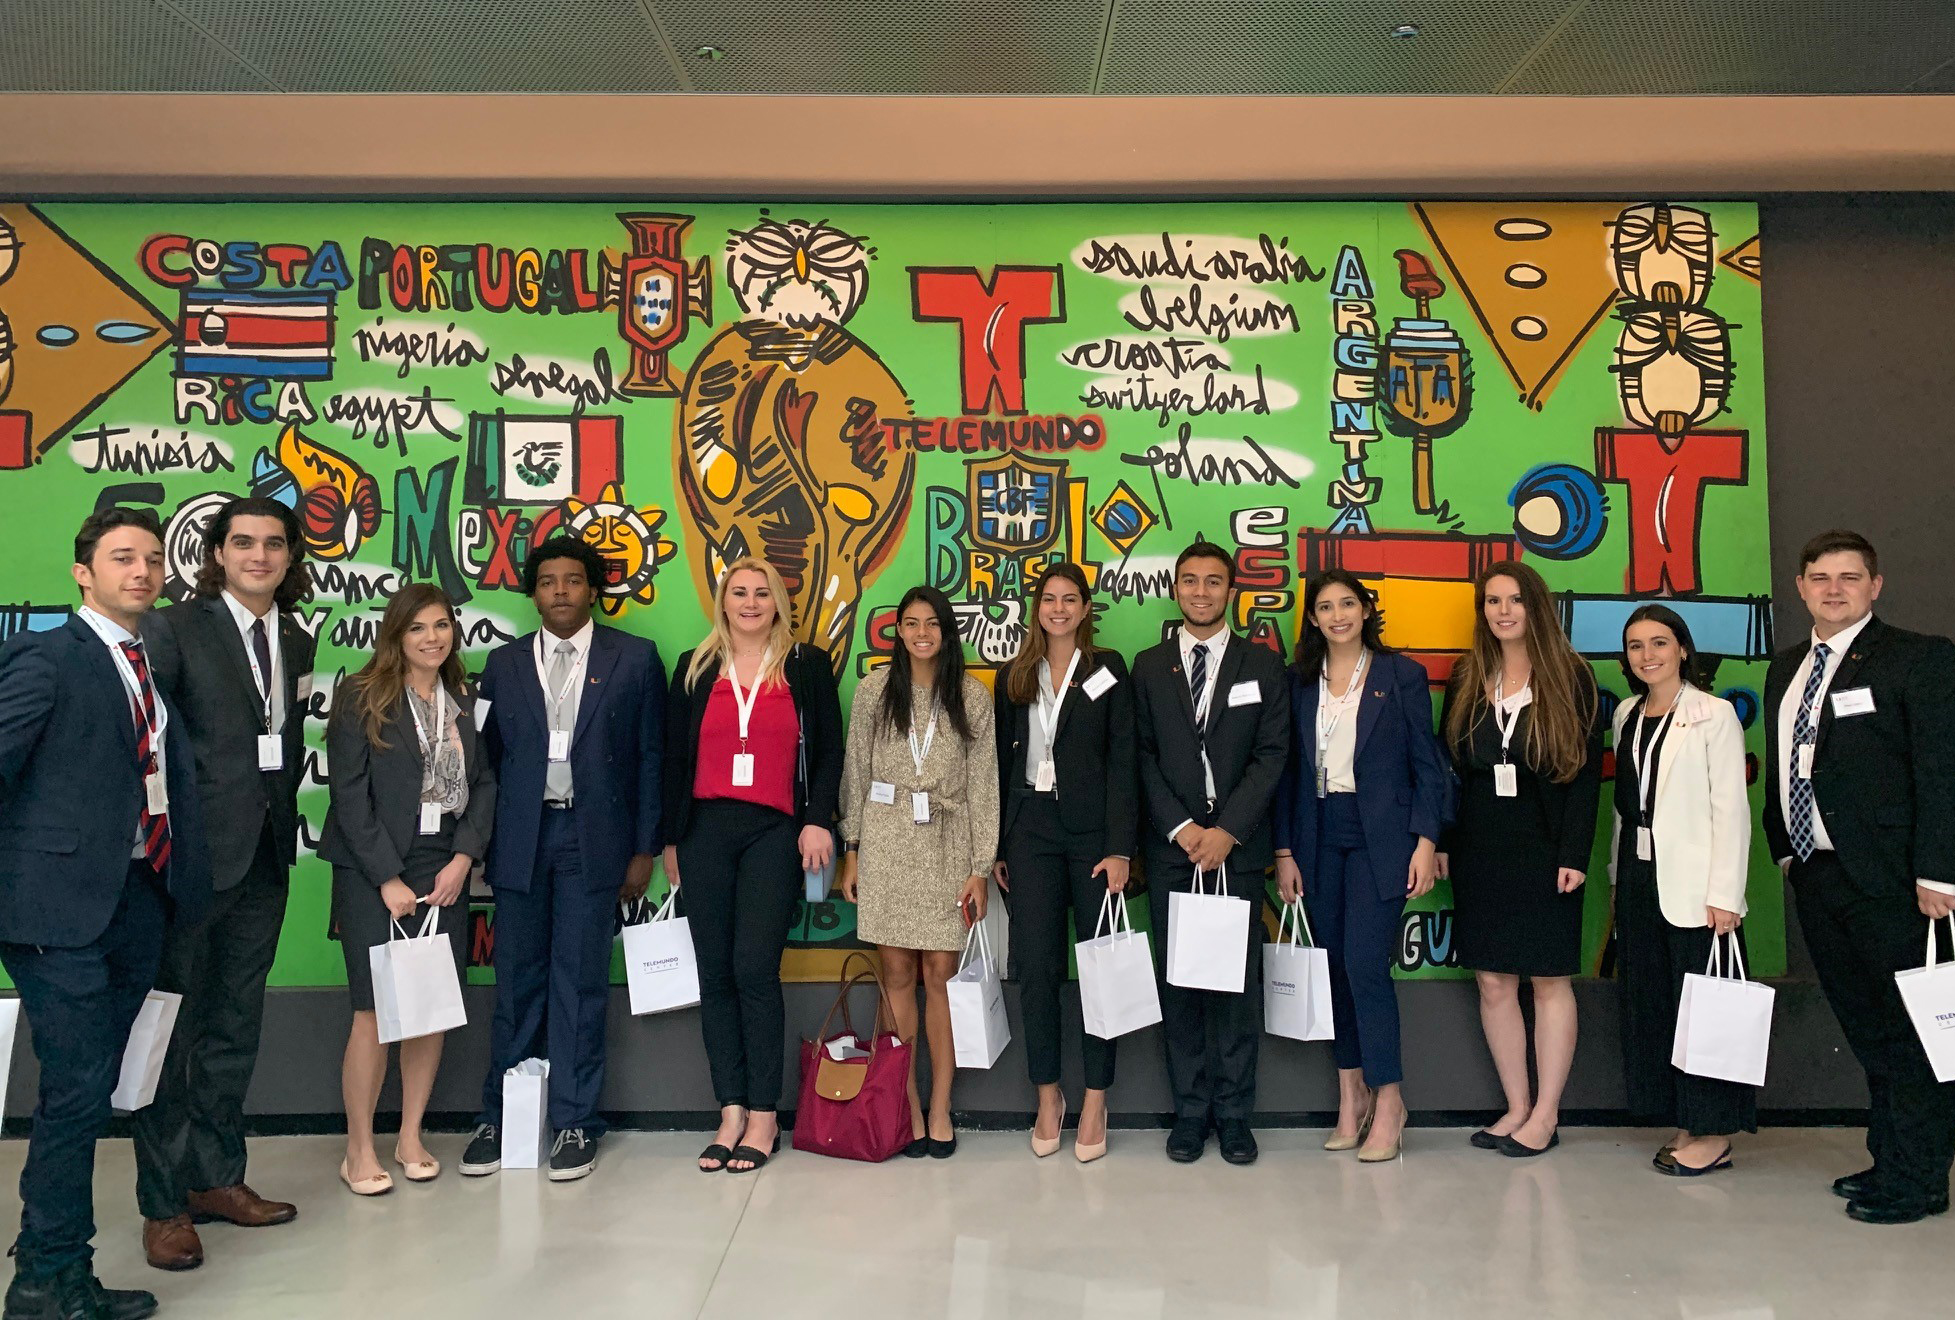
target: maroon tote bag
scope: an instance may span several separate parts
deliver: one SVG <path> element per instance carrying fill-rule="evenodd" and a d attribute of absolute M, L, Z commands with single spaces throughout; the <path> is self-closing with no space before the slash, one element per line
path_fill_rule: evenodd
<path fill-rule="evenodd" d="M 913 1047 L 872 1028 L 866 1057 L 838 1060 L 828 1053 L 828 1043 L 847 1034 L 860 1044 L 864 1038 L 854 1028 L 848 1004 L 849 993 L 865 978 L 877 986 L 879 1008 L 888 1011 L 888 996 L 872 963 L 850 978 L 848 968 L 858 956 L 868 964 L 867 955 L 855 953 L 844 963 L 841 987 L 815 1039 L 802 1041 L 799 1104 L 793 1127 L 793 1148 L 808 1153 L 879 1163 L 901 1152 L 912 1139 L 907 1083 L 913 1063 Z M 844 1030 L 831 1036 L 829 1030 L 838 1009 Z"/>

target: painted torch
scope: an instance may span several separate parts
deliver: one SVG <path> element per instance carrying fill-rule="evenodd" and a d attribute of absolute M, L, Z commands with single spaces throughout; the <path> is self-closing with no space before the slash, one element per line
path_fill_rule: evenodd
<path fill-rule="evenodd" d="M 1404 248 L 1393 253 L 1400 267 L 1400 290 L 1416 304 L 1414 318 L 1395 318 L 1385 344 L 1379 404 L 1387 428 L 1392 434 L 1413 439 L 1413 505 L 1420 515 L 1438 511 L 1434 490 L 1432 440 L 1453 433 L 1467 420 L 1471 397 L 1471 363 L 1465 346 L 1448 322 L 1430 317 L 1430 302 L 1446 293 L 1446 286 L 1424 254 Z"/>

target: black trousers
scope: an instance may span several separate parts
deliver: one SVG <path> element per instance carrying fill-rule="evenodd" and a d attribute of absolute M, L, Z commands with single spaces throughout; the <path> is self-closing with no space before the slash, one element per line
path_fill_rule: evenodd
<path fill-rule="evenodd" d="M 1037 1086 L 1061 1081 L 1061 997 L 1067 978 L 1072 942 L 1091 938 L 1108 887 L 1092 870 L 1104 856 L 1103 840 L 1070 833 L 1061 822 L 1055 795 L 1024 792 L 1002 851 L 1008 872 L 1010 945 L 1020 990 L 1020 1004 L 1029 1078 Z M 1116 1051 L 1114 1042 L 1082 1032 L 1085 1087 L 1105 1091 L 1114 1081 Z"/>
<path fill-rule="evenodd" d="M 1714 938 L 1710 927 L 1675 927 L 1662 915 L 1654 865 L 1636 858 L 1632 828 L 1625 828 L 1625 845 L 1618 849 L 1615 900 L 1619 977 L 1622 984 L 1622 1053 L 1629 1107 L 1634 1114 L 1652 1123 L 1670 1123 L 1694 1136 L 1721 1136 L 1756 1131 L 1756 1087 L 1686 1073 L 1672 1066 L 1671 1058 L 1685 974 L 1705 972 Z"/>
<path fill-rule="evenodd" d="M 240 883 L 214 895 L 206 920 L 194 927 L 172 926 L 165 941 L 157 988 L 183 995 L 154 1102 L 134 1116 L 138 1208 L 147 1219 L 163 1219 L 187 1212 L 186 1193 L 242 1184 L 247 1169 L 244 1106 L 259 1050 L 267 979 L 275 956 L 289 893 L 288 873 L 280 862 L 268 821 L 252 861 Z"/>
<path fill-rule="evenodd" d="M 682 898 L 698 961 L 701 1001 L 701 1027 L 717 1103 L 765 1111 L 776 1109 L 782 1087 L 785 1019 L 779 969 L 803 881 L 794 819 L 776 809 L 737 800 L 703 799 L 694 801 L 692 822 L 686 839 L 677 846 Z"/>
<path fill-rule="evenodd" d="M 97 1138 L 111 1117 L 111 1103 L 130 1029 L 154 982 L 161 955 L 168 902 L 162 882 L 144 861 L 129 866 L 121 901 L 106 930 L 93 943 L 74 949 L 0 943 L 0 960 L 19 991 L 40 1072 L 38 1100 L 20 1183 L 22 1226 L 16 1245 L 16 1275 L 25 1279 L 44 1279 L 93 1256 L 93 1178 Z"/>
<path fill-rule="evenodd" d="M 1170 892 L 1192 890 L 1193 869 L 1185 854 L 1175 847 L 1171 853 L 1153 852 L 1149 855 L 1149 893 L 1153 927 L 1152 943 L 1159 974 L 1167 1068 L 1177 1117 L 1248 1121 L 1254 1112 L 1258 1056 L 1263 1025 L 1261 969 L 1265 930 L 1260 919 L 1265 884 L 1262 870 L 1226 869 L 1226 892 L 1252 903 L 1244 992 L 1234 993 L 1186 989 L 1168 984 L 1165 974 Z"/>
<path fill-rule="evenodd" d="M 1904 897 L 1871 897 L 1854 886 L 1834 853 L 1821 851 L 1805 862 L 1793 861 L 1790 873 L 1801 928 L 1823 990 L 1866 1076 L 1870 1095 L 1867 1142 L 1881 1190 L 1901 1201 L 1920 1202 L 1945 1197 L 1955 1150 L 1955 1083 L 1938 1083 L 1892 979 L 1897 971 L 1922 966 L 1927 924 L 1911 893 Z"/>

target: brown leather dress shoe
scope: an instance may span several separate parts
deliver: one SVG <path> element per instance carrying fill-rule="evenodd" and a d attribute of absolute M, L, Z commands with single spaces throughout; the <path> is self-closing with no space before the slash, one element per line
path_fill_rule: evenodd
<path fill-rule="evenodd" d="M 262 1227 L 288 1223 L 297 1216 L 297 1208 L 291 1204 L 263 1199 L 247 1185 L 241 1183 L 232 1186 L 188 1193 L 187 1199 L 191 1215 L 197 1224 L 222 1220 L 240 1227 Z"/>
<path fill-rule="evenodd" d="M 166 1219 L 144 1219 L 143 1244 L 149 1266 L 163 1270 L 180 1271 L 198 1268 L 205 1261 L 200 1239 L 189 1215 L 182 1214 Z"/>

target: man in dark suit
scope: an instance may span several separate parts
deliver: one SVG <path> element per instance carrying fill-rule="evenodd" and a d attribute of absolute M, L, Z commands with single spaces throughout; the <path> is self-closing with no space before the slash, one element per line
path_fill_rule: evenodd
<path fill-rule="evenodd" d="M 498 990 L 482 1113 L 459 1168 L 465 1176 L 487 1175 L 499 1169 L 502 1082 L 507 1068 L 548 1051 L 551 1181 L 584 1178 L 595 1169 L 612 944 L 616 904 L 643 894 L 662 844 L 660 798 L 665 676 L 656 647 L 648 640 L 595 624 L 592 618 L 606 566 L 594 548 L 575 538 L 559 537 L 532 548 L 524 566 L 524 587 L 537 609 L 543 628 L 494 651 L 484 666 L 476 708 L 500 785 L 485 874 L 495 893 L 494 960 Z"/>
<path fill-rule="evenodd" d="M 14 1277 L 3 1304 L 5 1320 L 135 1320 L 157 1310 L 150 1292 L 105 1290 L 92 1273 L 94 1153 L 97 1137 L 108 1121 L 128 1035 L 157 973 L 167 923 L 200 921 L 211 893 L 190 741 L 153 681 L 139 629 L 164 580 L 164 558 L 158 521 L 148 510 L 109 507 L 90 515 L 76 536 L 74 574 L 84 602 L 74 618 L 50 632 L 19 634 L 0 650 L 0 961 L 18 989 L 40 1067 L 38 1104 L 20 1186 L 23 1208 Z"/>
<path fill-rule="evenodd" d="M 1801 555 L 1798 589 L 1814 623 L 1811 637 L 1775 656 L 1764 692 L 1770 767 L 1764 821 L 1769 847 L 1790 880 L 1801 928 L 1821 984 L 1866 1075 L 1870 1098 L 1867 1142 L 1874 1166 L 1833 1183 L 1851 1217 L 1871 1224 L 1907 1223 L 1947 1210 L 1950 1164 L 1955 1158 L 1955 1083 L 1938 1083 L 1899 996 L 1894 973 L 1922 965 L 1927 924 L 1955 909 L 1955 647 L 1948 640 L 1892 627 L 1872 615 L 1882 585 L 1875 548 L 1851 531 L 1829 531 L 1808 542 Z"/>
<path fill-rule="evenodd" d="M 1225 877 L 1227 893 L 1250 902 L 1246 980 L 1240 993 L 1187 989 L 1163 982 L 1161 993 L 1166 1054 L 1176 1112 L 1166 1151 L 1178 1163 L 1200 1158 L 1211 1127 L 1226 1161 L 1251 1164 L 1259 1152 L 1251 1129 L 1262 1013 L 1260 977 L 1264 872 L 1273 863 L 1271 800 L 1288 760 L 1289 694 L 1280 657 L 1233 634 L 1225 619 L 1233 594 L 1234 564 L 1225 549 L 1200 540 L 1183 551 L 1176 563 L 1175 590 L 1183 621 L 1173 636 L 1137 656 L 1133 669 L 1141 778 L 1149 823 L 1143 831 L 1157 959 L 1164 960 L 1172 890 L 1190 891 L 1195 869 Z"/>
<path fill-rule="evenodd" d="M 154 1102 L 136 1116 L 137 1191 L 146 1257 L 153 1267 L 180 1271 L 201 1265 L 204 1249 L 192 1221 L 222 1220 L 248 1228 L 286 1223 L 297 1215 L 294 1205 L 263 1199 L 246 1184 L 245 1101 L 258 1054 L 266 988 L 284 917 L 297 836 L 297 794 L 302 773 L 304 707 L 310 696 L 315 642 L 291 612 L 310 592 L 298 519 L 285 505 L 263 498 L 240 498 L 220 508 L 206 532 L 194 599 L 146 616 L 143 627 L 155 681 L 182 720 L 195 753 L 200 801 L 212 863 L 213 903 L 203 923 L 171 927 L 157 985 L 184 996 Z"/>

